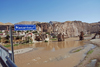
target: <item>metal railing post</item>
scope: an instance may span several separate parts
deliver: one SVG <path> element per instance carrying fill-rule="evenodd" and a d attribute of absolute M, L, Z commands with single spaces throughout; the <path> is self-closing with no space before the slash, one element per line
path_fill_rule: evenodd
<path fill-rule="evenodd" d="M 14 54 L 13 43 L 12 31 L 12 26 L 9 27 L 10 33 L 10 40 L 11 46 L 12 56 L 11 57 L 13 58 L 11 58 L 14 63 Z"/>

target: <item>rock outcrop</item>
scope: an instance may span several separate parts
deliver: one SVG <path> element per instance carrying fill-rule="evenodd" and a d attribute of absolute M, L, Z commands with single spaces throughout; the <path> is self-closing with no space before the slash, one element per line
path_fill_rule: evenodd
<path fill-rule="evenodd" d="M 100 39 L 100 29 L 99 31 L 95 33 L 94 37 L 91 39 L 95 39 L 98 34 Z"/>
<path fill-rule="evenodd" d="M 58 33 L 61 33 L 64 34 L 65 37 L 73 37 L 73 36 L 77 36 L 80 35 L 80 32 L 83 31 L 84 32 L 84 34 L 89 34 L 89 33 L 97 32 L 100 29 L 100 23 L 91 23 L 90 25 L 89 23 L 81 22 L 81 21 L 66 21 L 66 22 L 60 23 L 60 22 L 55 22 L 55 23 L 52 23 L 52 21 L 50 21 L 50 23 L 41 23 L 36 26 L 39 26 L 42 29 L 42 32 L 48 32 L 50 33 L 53 32 L 55 35 L 58 35 Z M 51 23 L 52 23 L 52 24 Z"/>
<path fill-rule="evenodd" d="M 64 36 L 63 35 L 65 34 L 62 35 L 60 32 L 57 37 L 58 39 L 58 41 L 64 41 Z"/>
<path fill-rule="evenodd" d="M 63 22 L 51 21 L 49 23 L 45 22 L 43 23 L 36 21 L 23 21 L 15 24 L 36 24 L 37 29 L 36 27 L 38 33 L 44 33 L 44 32 L 52 34 L 50 33 L 53 33 L 56 37 L 59 33 L 64 34 L 64 37 L 68 37 L 79 36 L 81 31 L 83 31 L 85 35 L 87 34 L 94 33 L 100 30 L 100 22 L 94 23 L 87 23 L 80 21 L 67 21 Z M 4 29 L 5 31 L 8 27 L 7 26 L 9 25 L 4 26 L 6 25 L 2 26 L 1 24 L 0 29 L 0 30 Z"/>
<path fill-rule="evenodd" d="M 79 40 L 84 40 L 84 34 L 82 30 L 80 33 Z"/>

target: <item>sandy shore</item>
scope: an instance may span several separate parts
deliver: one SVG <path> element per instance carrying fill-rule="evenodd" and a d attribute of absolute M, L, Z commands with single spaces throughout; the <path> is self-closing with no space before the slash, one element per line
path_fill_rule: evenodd
<path fill-rule="evenodd" d="M 80 63 L 77 67 L 95 67 L 100 67 L 100 39 L 94 39 L 89 41 L 91 42 L 91 43 L 97 46 L 97 47 L 91 50 L 92 51 L 94 51 L 89 54 L 87 54 L 87 55 L 84 60 L 84 61 Z M 87 65 L 90 64 L 93 59 L 97 59 L 97 61 L 95 65 L 96 66 L 93 66 L 92 64 L 89 66 Z M 91 66 L 91 65 L 92 65 L 92 66 Z"/>

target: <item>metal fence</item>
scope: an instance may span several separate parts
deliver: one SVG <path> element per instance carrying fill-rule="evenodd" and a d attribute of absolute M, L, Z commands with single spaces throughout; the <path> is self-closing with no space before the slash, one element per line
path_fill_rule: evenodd
<path fill-rule="evenodd" d="M 0 58 L 2 61 L 0 61 L 3 67 L 5 66 L 10 67 L 17 67 L 13 61 L 12 62 L 12 58 L 11 55 L 12 57 L 12 52 L 6 48 L 1 45 L 0 46 Z M 3 65 L 2 63 L 3 62 Z"/>

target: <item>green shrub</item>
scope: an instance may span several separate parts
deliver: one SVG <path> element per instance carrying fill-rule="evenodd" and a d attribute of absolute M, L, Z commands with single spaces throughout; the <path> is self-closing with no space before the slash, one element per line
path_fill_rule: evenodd
<path fill-rule="evenodd" d="M 0 33 L 4 33 L 2 32 L 0 31 Z"/>
<path fill-rule="evenodd" d="M 27 34 L 29 31 L 26 31 Z"/>
<path fill-rule="evenodd" d="M 73 52 L 78 52 L 83 49 L 79 49 Z"/>
<path fill-rule="evenodd" d="M 46 32 L 46 34 L 49 34 L 49 32 Z"/>
<path fill-rule="evenodd" d="M 37 31 L 33 31 L 33 35 L 35 33 L 37 33 Z"/>
<path fill-rule="evenodd" d="M 0 41 L 1 43 L 1 39 L 2 39 L 0 35 Z"/>
<path fill-rule="evenodd" d="M 14 44 L 14 46 L 18 46 L 20 44 Z"/>
<path fill-rule="evenodd" d="M 23 38 L 21 37 L 23 36 L 19 36 L 19 39 Z"/>
<path fill-rule="evenodd" d="M 31 38 L 29 42 L 31 42 L 32 44 L 32 42 Z"/>
<path fill-rule="evenodd" d="M 9 39 L 11 37 L 8 35 L 7 34 L 6 39 Z"/>
<path fill-rule="evenodd" d="M 58 40 L 56 38 L 52 38 L 54 39 L 50 39 L 53 40 Z"/>
<path fill-rule="evenodd" d="M 10 47 L 12 45 L 4 45 L 4 47 Z"/>
<path fill-rule="evenodd" d="M 92 51 L 94 50 L 89 50 L 91 51 L 88 51 L 87 55 L 88 53 L 88 55 L 94 52 Z"/>
<path fill-rule="evenodd" d="M 57 36 L 53 36 L 53 38 L 57 38 Z"/>
<path fill-rule="evenodd" d="M 48 42 L 46 39 L 45 42 Z"/>
<path fill-rule="evenodd" d="M 0 35 L 0 41 L 2 39 Z"/>

